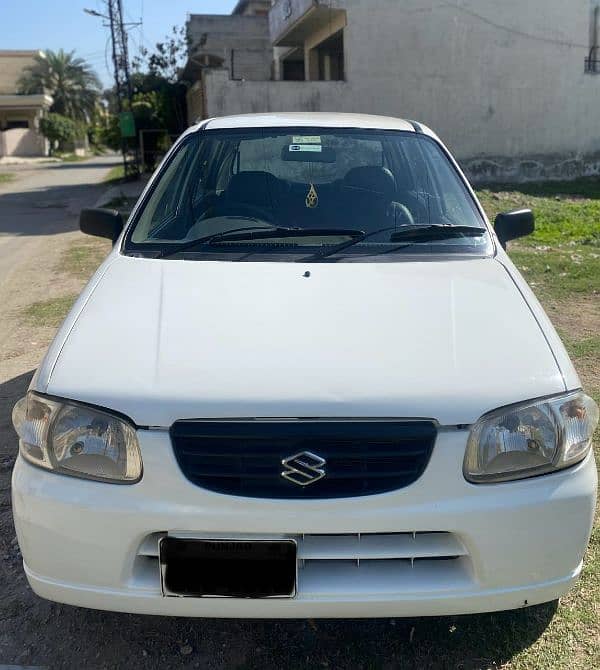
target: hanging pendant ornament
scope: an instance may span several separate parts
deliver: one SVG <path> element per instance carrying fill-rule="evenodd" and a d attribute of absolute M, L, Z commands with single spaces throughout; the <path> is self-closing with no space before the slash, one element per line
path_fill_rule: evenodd
<path fill-rule="evenodd" d="M 317 207 L 319 200 L 317 192 L 313 183 L 311 183 L 310 188 L 306 197 L 305 202 L 307 208 L 313 209 Z"/>

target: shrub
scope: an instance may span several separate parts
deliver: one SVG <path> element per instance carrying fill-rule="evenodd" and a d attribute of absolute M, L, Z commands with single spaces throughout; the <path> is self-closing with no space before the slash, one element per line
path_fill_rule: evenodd
<path fill-rule="evenodd" d="M 78 131 L 76 123 L 69 118 L 55 113 L 49 113 L 40 120 L 40 131 L 50 143 L 50 152 L 52 153 L 55 148 L 62 148 L 66 143 L 71 142 L 77 137 Z"/>

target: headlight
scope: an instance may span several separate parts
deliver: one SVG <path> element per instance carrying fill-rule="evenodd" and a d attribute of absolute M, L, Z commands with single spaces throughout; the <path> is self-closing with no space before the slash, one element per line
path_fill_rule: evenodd
<path fill-rule="evenodd" d="M 135 430 L 130 424 L 118 417 L 103 411 L 83 405 L 47 398 L 30 392 L 18 402 L 13 409 L 13 424 L 19 436 L 20 453 L 30 463 L 54 471 L 78 477 L 116 483 L 136 483 L 142 476 L 142 462 Z"/>
<path fill-rule="evenodd" d="M 469 436 L 464 463 L 464 474 L 466 479 L 474 483 L 498 482 L 524 478 L 555 471 L 571 466 L 583 460 L 590 450 L 593 433 L 598 423 L 599 412 L 597 404 L 581 391 L 556 397 L 523 403 L 496 410 L 481 417 L 472 428 Z"/>

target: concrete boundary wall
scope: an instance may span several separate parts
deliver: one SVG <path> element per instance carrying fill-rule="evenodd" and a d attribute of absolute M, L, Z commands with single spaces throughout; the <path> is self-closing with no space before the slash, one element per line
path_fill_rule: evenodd
<path fill-rule="evenodd" d="M 230 81 L 227 70 L 208 70 L 204 75 L 206 110 L 207 117 L 244 113 L 299 111 L 341 111 L 340 102 L 344 100 L 348 84 L 344 82 L 263 81 Z"/>
<path fill-rule="evenodd" d="M 0 156 L 12 157 L 10 156 L 21 157 L 44 156 L 46 152 L 45 142 L 44 138 L 33 129 L 19 128 L 0 131 Z"/>
<path fill-rule="evenodd" d="M 279 81 L 247 82 L 231 81 L 226 70 L 212 70 L 205 73 L 204 83 L 206 90 L 206 114 L 208 118 L 229 114 L 296 111 L 336 111 L 382 113 L 405 118 L 417 117 L 423 119 L 417 114 L 407 114 L 401 105 L 393 109 L 380 110 L 375 100 L 352 105 L 353 95 L 351 84 L 344 82 L 283 82 Z M 486 142 L 485 133 L 472 139 L 481 142 L 481 153 L 469 155 L 459 143 L 452 144 L 440 129 L 433 126 L 457 157 L 465 171 L 473 182 L 555 180 L 600 175 L 600 151 L 572 151 L 526 154 L 513 157 L 498 154 L 484 153 Z M 600 122 L 596 138 L 600 139 Z"/>

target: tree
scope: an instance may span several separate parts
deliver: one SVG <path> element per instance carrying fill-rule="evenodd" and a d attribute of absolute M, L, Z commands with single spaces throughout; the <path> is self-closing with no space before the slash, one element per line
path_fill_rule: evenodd
<path fill-rule="evenodd" d="M 171 138 L 183 132 L 187 126 L 186 119 L 186 96 L 187 86 L 180 78 L 188 51 L 184 28 L 175 26 L 162 42 L 157 43 L 153 50 L 142 48 L 132 61 L 131 80 L 133 94 L 131 104 L 127 100 L 122 103 L 125 110 L 133 113 L 137 133 L 144 130 L 153 131 L 144 134 L 144 148 L 143 165 L 151 168 L 164 153 L 171 142 Z M 102 142 L 111 148 L 118 149 L 122 141 L 120 134 L 118 115 L 119 107 L 114 87 L 104 91 L 103 95 L 110 115 L 101 133 Z"/>
<path fill-rule="evenodd" d="M 77 124 L 69 118 L 55 113 L 50 113 L 40 119 L 40 130 L 45 138 L 50 142 L 50 154 L 57 144 L 60 147 L 76 138 L 77 130 Z"/>
<path fill-rule="evenodd" d="M 153 53 L 144 47 L 140 48 L 140 55 L 133 60 L 132 64 L 134 71 L 140 72 L 145 71 L 150 75 L 163 80 L 169 83 L 174 84 L 178 82 L 189 50 L 189 44 L 184 27 L 173 26 L 170 34 L 165 37 L 164 41 L 156 43 Z"/>
<path fill-rule="evenodd" d="M 99 96 L 100 84 L 98 77 L 89 64 L 74 55 L 75 51 L 67 52 L 61 49 L 57 52 L 47 50 L 43 56 L 37 56 L 34 64 L 25 70 L 19 81 L 19 91 L 23 94 L 32 94 L 46 92 L 52 96 L 54 101 L 50 111 L 77 120 L 88 121 L 92 115 Z"/>
<path fill-rule="evenodd" d="M 179 134 L 187 127 L 186 114 L 186 93 L 189 83 L 182 80 L 185 62 L 191 52 L 195 51 L 190 45 L 184 27 L 173 26 L 169 34 L 151 50 L 142 47 L 139 54 L 132 62 L 132 84 L 136 99 L 149 101 L 147 94 L 156 94 L 152 100 L 154 115 L 154 123 L 165 129 L 171 134 Z"/>

